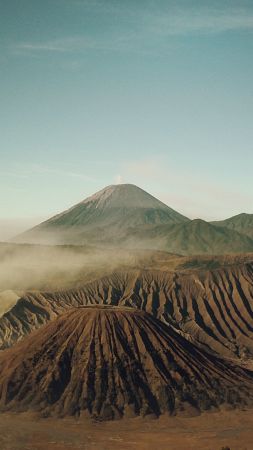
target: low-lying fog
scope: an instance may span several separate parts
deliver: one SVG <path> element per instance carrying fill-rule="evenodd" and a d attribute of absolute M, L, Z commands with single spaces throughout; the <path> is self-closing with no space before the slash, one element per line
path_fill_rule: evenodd
<path fill-rule="evenodd" d="M 0 243 L 0 315 L 12 306 L 24 292 L 33 290 L 54 291 L 79 288 L 86 283 L 110 274 L 116 270 L 142 269 L 167 271 L 174 270 L 193 270 L 201 268 L 213 268 L 246 260 L 252 260 L 253 255 L 245 255 L 212 257 L 206 256 L 185 257 L 170 254 L 166 252 L 146 250 L 130 250 L 119 248 L 97 248 L 89 246 L 54 245 L 50 246 L 25 244 Z"/>
<path fill-rule="evenodd" d="M 0 242 L 5 242 L 14 237 L 22 233 L 28 229 L 32 228 L 32 227 L 41 222 L 41 218 L 32 218 L 28 219 L 24 218 L 17 218 L 13 219 L 0 219 Z"/>
<path fill-rule="evenodd" d="M 118 252 L 107 250 L 105 251 L 87 247 L 63 246 L 50 246 L 2 243 L 0 246 L 0 292 L 7 290 L 51 290 L 55 290 L 76 287 L 88 280 L 94 279 L 101 273 L 106 273 L 126 262 L 133 263 L 133 257 L 127 252 Z"/>

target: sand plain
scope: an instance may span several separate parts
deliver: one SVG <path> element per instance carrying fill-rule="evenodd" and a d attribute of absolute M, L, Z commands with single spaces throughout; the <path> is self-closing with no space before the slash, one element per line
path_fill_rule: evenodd
<path fill-rule="evenodd" d="M 70 418 L 64 419 L 38 419 L 28 413 L 24 414 L 0 414 L 0 450 L 154 450 L 220 450 L 227 447 L 231 450 L 253 450 L 253 410 L 233 410 L 201 414 L 201 416 L 188 418 L 163 416 L 155 420 L 138 418 L 104 422 L 93 422 L 89 420 L 82 421 Z"/>

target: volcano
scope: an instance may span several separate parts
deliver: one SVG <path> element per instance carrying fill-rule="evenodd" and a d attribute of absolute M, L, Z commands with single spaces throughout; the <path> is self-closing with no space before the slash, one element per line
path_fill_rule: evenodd
<path fill-rule="evenodd" d="M 145 312 L 126 307 L 96 306 L 74 308 L 41 328 L 13 347 L 0 354 L 0 411 L 19 411 L 34 410 L 45 416 L 55 415 L 60 417 L 68 415 L 86 416 L 104 420 L 128 417 L 180 413 L 185 411 L 190 414 L 217 407 L 222 404 L 239 405 L 248 404 L 252 401 L 253 381 L 250 373 L 202 350 L 185 339 L 172 328 Z"/>
<path fill-rule="evenodd" d="M 16 240 L 19 242 L 42 243 L 72 243 L 76 244 L 89 243 L 121 243 L 127 234 L 138 227 L 145 228 L 156 225 L 169 224 L 175 224 L 189 221 L 188 218 L 180 214 L 137 186 L 130 184 L 122 184 L 108 186 L 69 209 L 53 217 L 19 236 Z"/>
<path fill-rule="evenodd" d="M 17 237 L 14 241 L 25 243 L 90 245 L 98 247 L 161 250 L 183 255 L 241 253 L 253 252 L 253 240 L 250 236 L 228 226 L 224 223 L 209 223 L 199 219 L 191 220 L 177 212 L 137 186 L 129 184 L 120 184 L 107 187 L 69 209 L 55 216 Z"/>

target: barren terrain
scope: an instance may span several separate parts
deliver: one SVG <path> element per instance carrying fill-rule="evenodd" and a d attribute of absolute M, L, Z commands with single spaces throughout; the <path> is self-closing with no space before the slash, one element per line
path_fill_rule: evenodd
<path fill-rule="evenodd" d="M 166 270 L 166 259 L 163 263 L 163 270 L 152 269 L 152 263 L 156 268 L 159 264 L 159 260 L 149 261 L 151 267 L 147 270 L 139 269 L 131 270 L 127 268 L 116 271 L 109 275 L 87 283 L 81 283 L 79 288 L 54 291 L 29 291 L 23 294 L 16 304 L 7 310 L 0 319 L 0 340 L 2 349 L 11 345 L 22 338 L 31 331 L 39 327 L 71 307 L 82 306 L 92 304 L 106 304 L 128 306 L 146 311 L 170 324 L 183 333 L 189 340 L 193 339 L 208 349 L 230 358 L 238 358 L 248 362 L 253 354 L 253 327 L 252 323 L 253 313 L 253 265 L 251 261 L 233 263 L 230 259 L 218 268 L 210 269 L 203 268 L 191 269 L 194 261 L 172 257 L 167 263 L 170 269 Z M 171 264 L 180 264 L 181 269 L 172 269 Z M 185 269 L 183 265 L 191 267 Z"/>
<path fill-rule="evenodd" d="M 10 376 L 9 392 L 13 392 L 13 386 L 24 382 L 20 399 L 31 388 L 31 384 L 23 369 L 31 364 L 23 355 L 29 355 L 29 350 L 34 351 L 35 361 L 43 347 L 37 345 L 33 338 L 45 326 L 51 327 L 57 318 L 61 320 L 74 309 L 89 305 L 108 305 L 133 308 L 133 313 L 140 309 L 167 324 L 173 335 L 185 342 L 184 349 L 193 346 L 199 352 L 206 352 L 214 365 L 215 358 L 226 359 L 222 364 L 241 366 L 241 370 L 252 369 L 253 346 L 252 342 L 253 292 L 253 255 L 196 256 L 192 257 L 175 255 L 165 252 L 122 250 L 101 250 L 91 247 L 57 246 L 51 247 L 27 245 L 1 244 L 0 249 L 1 256 L 0 267 L 1 306 L 0 329 L 2 348 L 11 346 L 11 350 L 3 350 L 1 358 L 3 362 L 7 353 L 15 356 L 16 349 L 21 372 L 15 368 L 15 376 Z M 73 417 L 38 419 L 38 414 L 5 412 L 0 415 L 0 448 L 4 450 L 33 450 L 100 449 L 154 449 L 159 441 L 160 449 L 201 449 L 218 450 L 227 445 L 233 450 L 251 450 L 253 417 L 252 411 L 244 404 L 235 400 L 231 406 L 238 409 L 227 410 L 228 403 L 209 408 L 208 413 L 186 405 L 177 409 L 176 416 L 161 415 L 159 419 L 154 419 L 155 414 L 130 419 L 125 416 L 124 420 L 108 422 L 87 419 L 78 414 Z M 58 350 L 59 354 L 66 354 L 63 342 Z M 43 386 L 52 384 L 52 380 L 46 377 Z M 16 402 L 13 411 L 24 410 L 22 405 L 18 407 Z M 55 377 L 59 376 L 60 370 L 55 365 Z M 151 365 L 145 366 L 145 372 L 150 373 Z M 178 369 L 183 369 L 177 354 Z M 32 373 L 40 377 L 44 370 Z M 8 377 L 9 369 L 1 372 Z M 193 359 L 186 364 L 192 367 Z M 202 369 L 198 366 L 197 371 L 202 373 Z M 17 340 L 21 343 L 13 346 Z M 56 354 L 49 360 L 55 360 Z M 50 368 L 49 362 L 44 366 Z M 45 353 L 48 346 L 45 342 Z"/>
<path fill-rule="evenodd" d="M 222 407 L 243 407 L 253 405 L 253 380 L 252 373 L 225 359 L 206 352 L 188 341 L 171 327 L 143 311 L 120 306 L 95 305 L 73 308 L 48 323 L 9 349 L 0 353 L 0 411 L 24 411 L 35 410 L 44 417 L 52 416 L 63 417 L 68 415 L 77 416 L 90 416 L 99 420 L 111 420 L 134 417 L 139 415 L 143 417 L 157 417 L 163 414 L 181 414 L 198 415 L 201 411 L 212 410 Z"/>
<path fill-rule="evenodd" d="M 84 421 L 67 418 L 59 420 L 53 419 L 36 419 L 30 414 L 1 414 L 0 419 L 0 449 L 5 450 L 135 450 L 153 450 L 157 448 L 161 450 L 220 450 L 226 446 L 233 450 L 252 450 L 253 434 L 253 415 L 251 410 L 232 410 L 215 413 L 204 413 L 200 416 L 188 418 L 174 417 L 161 417 L 156 420 L 150 420 L 139 418 L 122 420 L 115 422 L 100 422 Z"/>

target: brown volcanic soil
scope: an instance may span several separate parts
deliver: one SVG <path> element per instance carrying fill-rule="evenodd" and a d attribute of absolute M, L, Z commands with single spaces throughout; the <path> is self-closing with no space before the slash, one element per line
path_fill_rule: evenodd
<path fill-rule="evenodd" d="M 74 307 L 92 304 L 108 304 L 134 307 L 146 311 L 168 323 L 183 333 L 187 339 L 200 343 L 204 348 L 217 352 L 223 356 L 242 360 L 248 364 L 253 354 L 253 264 L 249 262 L 244 264 L 237 264 L 210 270 L 199 270 L 175 272 L 156 270 L 127 270 L 115 272 L 111 275 L 89 283 L 78 289 L 54 292 L 31 292 L 22 297 L 13 308 L 0 318 L 0 345 L 2 349 L 12 345 L 33 330 L 53 319 L 68 309 Z"/>
<path fill-rule="evenodd" d="M 103 420 L 117 419 L 123 417 L 145 416 L 180 413 L 195 415 L 204 410 L 216 408 L 220 405 L 251 405 L 253 397 L 253 378 L 251 373 L 203 351 L 186 340 L 171 328 L 143 311 L 120 307 L 95 306 L 89 307 L 74 308 L 30 335 L 25 339 L 0 355 L 0 411 L 19 411 L 34 410 L 45 416 L 54 415 L 59 416 L 74 415 L 78 417 L 89 416 Z"/>
<path fill-rule="evenodd" d="M 200 416 L 188 418 L 170 417 L 161 416 L 158 420 L 150 420 L 138 418 L 118 421 L 97 422 L 78 419 L 67 418 L 58 420 L 53 418 L 37 420 L 29 414 L 1 414 L 0 419 L 0 448 L 4 450 L 141 450 L 153 450 L 157 448 L 161 450 L 220 450 L 224 447 L 228 447 L 232 450 L 252 450 L 253 434 L 253 416 L 251 411 L 237 409 L 215 413 L 204 413 Z"/>

